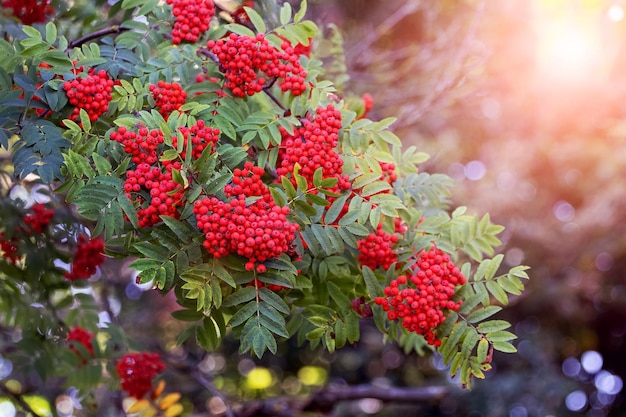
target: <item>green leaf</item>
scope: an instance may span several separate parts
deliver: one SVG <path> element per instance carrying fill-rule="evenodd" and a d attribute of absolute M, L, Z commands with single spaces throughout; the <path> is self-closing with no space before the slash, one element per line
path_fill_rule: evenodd
<path fill-rule="evenodd" d="M 476 323 L 481 321 L 493 315 L 502 310 L 502 308 L 498 306 L 487 306 L 480 309 L 474 311 L 468 315 L 467 319 L 469 323 Z"/>
<path fill-rule="evenodd" d="M 500 331 L 496 331 L 488 333 L 485 336 L 489 341 L 494 342 L 507 342 L 512 340 L 517 339 L 517 336 L 511 332 L 504 330 L 498 330 Z"/>
<path fill-rule="evenodd" d="M 491 320 L 489 321 L 482 322 L 478 324 L 477 329 L 480 333 L 486 333 L 493 332 L 506 329 L 512 325 L 510 323 L 504 320 Z"/>
<path fill-rule="evenodd" d="M 291 5 L 287 2 L 285 2 L 282 6 L 280 10 L 280 18 L 279 20 L 281 25 L 285 25 L 288 24 L 291 18 L 292 14 L 292 10 Z"/>
<path fill-rule="evenodd" d="M 265 33 L 267 29 L 262 17 L 258 13 L 257 11 L 247 6 L 244 6 L 244 9 L 248 17 L 258 33 Z"/>
<path fill-rule="evenodd" d="M 306 0 L 302 0 L 300 7 L 297 13 L 295 14 L 294 19 L 294 23 L 297 23 L 301 21 L 304 17 L 306 13 L 307 9 L 307 2 Z"/>
<path fill-rule="evenodd" d="M 498 351 L 505 353 L 513 353 L 517 352 L 517 350 L 511 343 L 507 342 L 499 341 L 497 341 L 492 343 L 493 348 Z"/>
<path fill-rule="evenodd" d="M 489 292 L 501 303 L 505 305 L 508 304 L 508 297 L 505 292 L 499 284 L 495 281 L 487 281 L 486 286 Z"/>
<path fill-rule="evenodd" d="M 331 205 L 326 212 L 324 216 L 324 222 L 327 224 L 333 224 L 343 209 L 346 202 L 349 197 L 349 194 L 344 194 L 337 198 Z"/>
<path fill-rule="evenodd" d="M 256 298 L 256 288 L 252 286 L 248 286 L 250 287 L 245 287 L 231 294 L 223 300 L 223 306 L 228 307 L 239 305 L 254 299 Z"/>
<path fill-rule="evenodd" d="M 260 288 L 259 291 L 260 295 L 260 299 L 267 303 L 280 312 L 284 314 L 289 314 L 290 310 L 284 300 L 273 292 L 266 288 Z"/>
<path fill-rule="evenodd" d="M 258 305 L 257 305 L 256 301 L 250 301 L 250 302 L 242 306 L 230 319 L 228 323 L 231 327 L 236 327 L 240 325 L 249 319 L 253 314 L 257 312 Z"/>
<path fill-rule="evenodd" d="M 382 287 L 373 271 L 367 266 L 362 266 L 362 272 L 363 276 L 367 290 L 367 292 L 371 299 L 378 297 L 382 297 L 384 295 Z"/>

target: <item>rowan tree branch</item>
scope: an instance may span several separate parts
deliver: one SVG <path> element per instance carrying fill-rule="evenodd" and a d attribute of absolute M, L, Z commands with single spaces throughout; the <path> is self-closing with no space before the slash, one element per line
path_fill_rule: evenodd
<path fill-rule="evenodd" d="M 369 398 L 376 399 L 385 402 L 417 404 L 441 400 L 448 392 L 448 388 L 441 386 L 419 387 L 405 387 L 385 388 L 367 385 L 352 386 L 330 385 L 316 392 L 308 399 L 301 399 L 281 397 L 244 403 L 242 407 L 234 413 L 234 417 L 296 417 L 305 412 L 314 412 L 329 415 L 339 403 L 347 401 L 354 401 Z"/>
<path fill-rule="evenodd" d="M 95 31 L 73 41 L 69 42 L 68 48 L 70 49 L 76 47 L 78 47 L 85 43 L 105 36 L 113 34 L 118 34 L 130 30 L 129 28 L 125 28 L 118 25 L 115 25 L 110 27 L 105 28 Z"/>

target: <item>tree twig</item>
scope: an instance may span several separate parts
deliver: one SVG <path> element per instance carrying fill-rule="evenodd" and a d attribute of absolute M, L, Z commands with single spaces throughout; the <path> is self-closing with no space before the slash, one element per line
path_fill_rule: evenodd
<path fill-rule="evenodd" d="M 280 397 L 244 403 L 241 409 L 235 412 L 234 417 L 295 417 L 304 412 L 315 412 L 323 414 L 330 414 L 338 403 L 348 401 L 354 401 L 369 398 L 375 399 L 385 402 L 416 404 L 441 400 L 448 392 L 448 388 L 441 386 L 419 387 L 399 387 L 385 388 L 366 385 L 353 386 L 331 385 L 317 391 L 308 399 L 301 399 Z"/>
<path fill-rule="evenodd" d="M 68 49 L 80 46 L 85 43 L 99 38 L 107 35 L 114 34 L 118 34 L 130 30 L 129 28 L 125 28 L 118 25 L 116 25 L 109 27 L 105 28 L 95 31 L 73 41 L 69 42 Z"/>

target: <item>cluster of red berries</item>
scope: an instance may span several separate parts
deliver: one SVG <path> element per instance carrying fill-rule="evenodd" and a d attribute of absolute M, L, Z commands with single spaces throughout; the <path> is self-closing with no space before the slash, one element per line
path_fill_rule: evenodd
<path fill-rule="evenodd" d="M 24 221 L 28 227 L 29 226 L 32 231 L 36 233 L 41 234 L 48 225 L 54 215 L 54 210 L 46 208 L 44 204 L 39 203 L 31 206 L 31 213 L 29 213 L 24 217 Z"/>
<path fill-rule="evenodd" d="M 151 165 L 157 163 L 157 147 L 164 142 L 163 134 L 159 129 L 148 130 L 145 126 L 139 125 L 137 131 L 129 130 L 123 126 L 119 127 L 116 131 L 112 131 L 110 135 L 110 139 L 123 145 L 124 151 L 131 156 L 131 161 L 136 164 L 146 163 Z"/>
<path fill-rule="evenodd" d="M 85 109 L 89 117 L 90 121 L 95 122 L 101 114 L 108 112 L 108 106 L 112 98 L 112 92 L 115 82 L 109 78 L 108 72 L 101 70 L 96 72 L 94 68 L 89 69 L 86 77 L 78 77 L 73 80 L 64 82 L 63 87 L 69 100 L 69 104 L 75 106 L 69 119 L 75 121 L 79 119 L 80 110 Z"/>
<path fill-rule="evenodd" d="M 160 80 L 156 85 L 152 84 L 148 87 L 155 101 L 155 106 L 163 117 L 167 120 L 168 116 L 175 110 L 178 110 L 185 102 L 188 94 L 183 90 L 181 84 L 174 82 L 167 82 Z"/>
<path fill-rule="evenodd" d="M 397 234 L 389 234 L 382 230 L 382 225 L 379 225 L 375 233 L 372 233 L 365 238 L 358 241 L 358 249 L 359 251 L 358 260 L 362 266 L 367 266 L 372 269 L 376 269 L 380 267 L 386 270 L 390 268 L 392 264 L 396 262 L 398 258 L 397 254 L 393 251 L 393 246 L 398 240 Z"/>
<path fill-rule="evenodd" d="M 93 275 L 96 271 L 96 268 L 103 263 L 105 259 L 104 254 L 104 241 L 100 238 L 87 239 L 83 234 L 78 237 L 78 246 L 73 256 L 73 262 L 71 266 L 71 271 L 65 273 L 65 277 L 72 281 L 79 279 L 87 279 Z"/>
<path fill-rule="evenodd" d="M 315 171 L 321 167 L 324 178 L 338 178 L 338 184 L 330 190 L 336 192 L 351 188 L 349 180 L 342 172 L 344 162 L 336 150 L 338 139 L 338 133 L 341 127 L 341 112 L 330 103 L 327 107 L 316 109 L 316 115 L 310 119 L 305 117 L 302 121 L 302 126 L 297 129 L 294 134 L 290 134 L 281 127 L 282 140 L 279 151 L 276 171 L 278 176 L 284 176 L 290 178 L 292 184 L 296 185 L 296 179 L 291 175 L 294 171 L 295 164 L 299 164 L 301 168 L 299 174 L 307 180 L 309 188 L 313 188 L 313 179 Z"/>
<path fill-rule="evenodd" d="M 212 0 L 166 0 L 167 4 L 172 5 L 172 13 L 176 20 L 172 29 L 172 40 L 173 44 L 179 44 L 184 41 L 189 42 L 196 42 L 200 36 L 209 29 L 210 22 L 215 13 L 215 7 Z"/>
<path fill-rule="evenodd" d="M 78 326 L 76 326 L 70 330 L 66 339 L 70 342 L 76 342 L 82 344 L 92 357 L 94 353 L 92 342 L 94 335 L 90 332 L 85 329 Z M 86 358 L 82 358 L 80 351 L 72 345 L 70 348 L 73 352 L 83 359 L 83 362 L 86 362 Z"/>
<path fill-rule="evenodd" d="M 151 227 L 161 221 L 160 215 L 166 215 L 177 219 L 179 215 L 177 208 L 183 204 L 183 197 L 184 191 L 183 186 L 173 181 L 172 168 L 180 169 L 181 163 L 178 161 L 170 163 L 164 172 L 159 166 L 152 166 L 146 163 L 139 164 L 135 170 L 127 170 L 124 188 L 126 194 L 131 201 L 138 201 L 139 207 L 138 214 L 138 227 Z M 149 197 L 145 197 L 141 192 L 146 191 Z M 143 203 L 149 200 L 149 204 L 145 205 Z"/>
<path fill-rule="evenodd" d="M 0 250 L 2 257 L 8 261 L 9 263 L 16 264 L 20 257 L 18 251 L 19 249 L 17 244 L 18 240 L 14 237 L 7 240 L 3 232 L 0 232 Z"/>
<path fill-rule="evenodd" d="M 444 310 L 457 311 L 462 303 L 452 300 L 456 286 L 464 284 L 467 280 L 451 260 L 449 256 L 433 245 L 429 251 L 422 250 L 417 256 L 417 261 L 412 274 L 403 275 L 392 281 L 384 290 L 385 297 L 379 297 L 375 299 L 376 304 L 381 305 L 390 320 L 402 320 L 403 327 L 410 331 L 423 335 L 429 344 L 436 346 L 441 345 L 441 340 L 437 339 L 436 330 L 437 326 L 445 320 Z"/>
<path fill-rule="evenodd" d="M 191 155 L 193 159 L 198 159 L 206 148 L 210 147 L 211 151 L 214 151 L 219 140 L 220 130 L 206 125 L 203 120 L 199 120 L 191 128 L 183 127 L 179 128 L 185 140 L 183 144 L 183 149 L 181 153 L 181 157 L 185 157 L 188 142 L 190 136 L 192 146 Z M 177 147 L 178 141 L 177 135 L 172 137 L 173 147 Z M 164 161 L 164 165 L 167 165 L 168 161 Z"/>
<path fill-rule="evenodd" d="M 262 33 L 252 37 L 231 33 L 228 37 L 216 41 L 212 40 L 207 42 L 207 48 L 216 56 L 225 79 L 224 87 L 231 90 L 233 95 L 240 98 L 260 92 L 270 80 L 279 79 L 279 86 L 283 92 L 289 91 L 296 96 L 302 94 L 306 89 L 305 77 L 306 72 L 299 62 L 299 56 L 288 42 L 283 42 L 280 50 L 270 44 Z"/>
<path fill-rule="evenodd" d="M 136 168 L 127 170 L 124 189 L 131 201 L 138 202 L 138 227 L 150 227 L 161 221 L 161 215 L 178 218 L 179 214 L 177 209 L 183 204 L 184 187 L 173 180 L 172 169 L 180 170 L 182 166 L 181 161 L 163 161 L 159 167 L 159 147 L 164 141 L 163 133 L 157 129 L 149 130 L 143 126 L 139 126 L 137 131 L 129 130 L 122 126 L 115 131 L 111 132 L 110 138 L 124 146 L 124 151 L 129 154 Z M 219 139 L 220 130 L 205 125 L 204 121 L 200 120 L 190 128 L 180 127 L 184 139 L 182 155 L 184 159 L 188 141 L 192 146 L 192 155 L 194 159 L 199 158 L 203 151 L 209 146 L 214 149 Z M 172 140 L 173 146 L 177 146 L 177 136 L 173 136 Z"/>
<path fill-rule="evenodd" d="M 42 23 L 46 22 L 48 15 L 52 14 L 54 10 L 50 5 L 50 0 L 3 0 L 0 4 L 3 10 L 12 9 L 12 15 L 18 18 L 24 25 L 31 25 L 35 23 Z"/>
<path fill-rule="evenodd" d="M 382 172 L 381 180 L 385 180 L 386 181 L 390 184 L 392 184 L 396 181 L 398 177 L 397 173 L 395 169 L 396 167 L 394 163 L 383 162 L 379 162 L 380 166 L 381 166 Z"/>
<path fill-rule="evenodd" d="M 152 390 L 152 380 L 157 374 L 165 369 L 165 365 L 161 362 L 159 354 L 146 352 L 135 353 L 126 354 L 116 363 L 116 370 L 120 380 L 121 386 L 124 391 L 128 392 L 129 396 L 139 399 L 143 398 L 145 394 Z"/>
<path fill-rule="evenodd" d="M 267 187 L 260 178 L 265 174 L 262 168 L 253 166 L 251 162 L 246 162 L 243 169 L 234 169 L 232 183 L 225 186 L 224 193 L 232 199 L 226 203 L 215 197 L 208 197 L 194 202 L 194 211 L 198 227 L 205 235 L 204 247 L 216 258 L 222 257 L 234 252 L 248 259 L 246 267 L 249 271 L 254 268 L 256 262 L 262 262 L 268 259 L 277 257 L 289 251 L 299 225 L 290 223 L 286 217 L 290 212 L 290 208 L 276 206 Z M 265 265 L 257 265 L 257 271 L 264 272 Z"/>

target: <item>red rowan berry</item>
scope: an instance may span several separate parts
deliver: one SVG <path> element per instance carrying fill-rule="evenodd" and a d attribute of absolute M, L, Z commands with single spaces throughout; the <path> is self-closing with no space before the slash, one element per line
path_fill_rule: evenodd
<path fill-rule="evenodd" d="M 200 35 L 208 31 L 212 17 L 215 15 L 215 7 L 212 0 L 166 0 L 167 4 L 172 5 L 172 13 L 176 20 L 172 28 L 172 43 L 179 44 L 184 41 L 187 42 L 196 42 Z"/>
<path fill-rule="evenodd" d="M 402 325 L 409 331 L 423 335 L 428 343 L 438 347 L 442 342 L 437 338 L 436 331 L 437 327 L 445 320 L 444 310 L 457 311 L 462 303 L 451 300 L 455 292 L 456 286 L 465 284 L 466 279 L 454 265 L 449 256 L 433 245 L 429 251 L 422 250 L 417 256 L 417 262 L 414 267 L 413 274 L 408 274 L 391 281 L 389 285 L 384 290 L 385 297 L 379 297 L 375 299 L 376 304 L 381 305 L 390 320 L 402 319 Z"/>
<path fill-rule="evenodd" d="M 105 259 L 104 254 L 104 241 L 100 238 L 95 238 L 87 240 L 86 236 L 80 235 L 78 238 L 78 246 L 73 257 L 73 262 L 71 266 L 71 272 L 66 272 L 65 277 L 72 281 L 79 279 L 86 279 L 90 277 L 96 272 L 96 268 L 103 263 Z"/>
<path fill-rule="evenodd" d="M 76 326 L 70 330 L 66 339 L 70 342 L 76 342 L 82 344 L 88 352 L 90 356 L 94 356 L 94 352 L 92 342 L 94 335 L 88 331 L 78 326 Z M 83 358 L 79 350 L 72 345 L 70 348 L 73 352 L 83 359 L 83 363 L 86 363 L 86 358 Z"/>
<path fill-rule="evenodd" d="M 284 92 L 289 91 L 296 96 L 302 94 L 306 89 L 305 77 L 306 72 L 299 62 L 298 57 L 291 47 L 290 51 L 280 50 L 269 43 L 263 34 L 258 34 L 253 37 L 231 33 L 229 36 L 216 41 L 212 40 L 207 42 L 207 48 L 218 58 L 220 71 L 224 74 L 225 80 L 224 87 L 229 88 L 234 96 L 242 98 L 247 95 L 251 96 L 261 91 L 268 81 L 275 78 L 279 79 L 279 85 Z"/>
<path fill-rule="evenodd" d="M 18 252 L 18 241 L 16 237 L 6 240 L 4 233 L 0 231 L 0 250 L 2 257 L 12 264 L 16 264 L 19 260 L 20 256 Z"/>
<path fill-rule="evenodd" d="M 163 117 L 167 120 L 169 114 L 178 109 L 184 104 L 187 96 L 187 93 L 183 90 L 181 85 L 175 82 L 168 82 L 160 81 L 156 84 L 151 84 L 149 88 L 155 101 L 155 106 Z"/>
<path fill-rule="evenodd" d="M 0 4 L 3 10 L 12 10 L 12 15 L 19 19 L 24 25 L 31 25 L 35 23 L 45 23 L 49 15 L 53 13 L 54 9 L 50 5 L 50 0 L 3 0 Z"/>
<path fill-rule="evenodd" d="M 47 209 L 44 204 L 39 203 L 31 206 L 31 213 L 26 214 L 24 221 L 29 227 L 33 232 L 41 234 L 48 225 L 54 215 L 54 210 Z"/>
<path fill-rule="evenodd" d="M 78 77 L 73 80 L 64 82 L 63 86 L 70 104 L 74 106 L 72 113 L 68 119 L 75 121 L 79 119 L 80 109 L 85 109 L 89 117 L 90 121 L 95 122 L 101 114 L 108 112 L 108 105 L 112 98 L 112 92 L 115 82 L 110 79 L 105 70 L 96 71 L 93 67 L 87 71 L 87 76 L 82 78 Z"/>
<path fill-rule="evenodd" d="M 121 386 L 124 391 L 128 392 L 129 396 L 139 399 L 143 398 L 146 394 L 152 390 L 152 380 L 157 374 L 165 369 L 165 365 L 161 362 L 159 354 L 153 353 L 145 352 L 125 354 L 116 364 L 116 370 L 120 380 Z"/>

